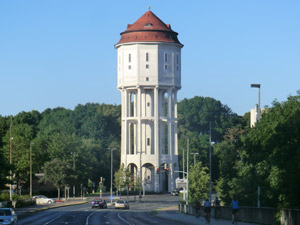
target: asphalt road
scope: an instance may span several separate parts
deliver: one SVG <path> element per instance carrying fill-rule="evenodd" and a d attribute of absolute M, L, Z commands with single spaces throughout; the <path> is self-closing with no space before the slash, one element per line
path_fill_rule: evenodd
<path fill-rule="evenodd" d="M 176 225 L 176 223 L 157 218 L 150 213 L 151 210 L 167 207 L 176 204 L 178 197 L 173 197 L 168 194 L 163 195 L 157 195 L 145 196 L 142 200 L 142 202 L 137 201 L 133 203 L 133 199 L 129 199 L 130 206 L 129 210 L 114 209 L 114 206 L 108 205 L 108 209 L 92 209 L 90 202 L 86 204 L 70 206 L 46 210 L 45 211 L 37 212 L 27 217 L 20 219 L 18 225 L 61 225 L 65 224 L 78 225 L 106 225 L 110 224 L 123 225 L 138 225 L 153 224 Z M 111 200 L 107 200 L 109 204 Z M 91 201 L 92 197 L 88 200 Z"/>

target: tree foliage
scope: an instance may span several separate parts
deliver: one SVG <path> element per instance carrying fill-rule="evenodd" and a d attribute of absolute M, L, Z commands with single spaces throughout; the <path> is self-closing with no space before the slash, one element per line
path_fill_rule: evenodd
<path fill-rule="evenodd" d="M 73 171 L 69 163 L 66 162 L 58 158 L 54 158 L 54 159 L 48 162 L 46 162 L 43 168 L 44 175 L 41 180 L 44 182 L 48 182 L 52 184 L 57 188 L 58 192 L 58 199 L 60 199 L 60 189 L 65 186 L 69 186 L 67 185 L 71 183 L 72 175 Z"/>
<path fill-rule="evenodd" d="M 191 199 L 205 198 L 208 190 L 207 171 L 209 164 L 209 149 L 212 148 L 212 175 L 213 191 L 217 192 L 222 201 L 228 205 L 233 195 L 238 197 L 242 205 L 256 206 L 258 185 L 261 190 L 261 206 L 300 208 L 300 147 L 300 95 L 290 96 L 285 102 L 276 102 L 262 114 L 262 119 L 251 129 L 249 122 L 249 113 L 239 116 L 231 111 L 229 107 L 212 98 L 195 96 L 194 98 L 181 100 L 178 104 L 178 138 L 180 167 L 183 167 L 183 152 L 185 152 L 185 161 L 188 147 L 190 153 L 199 153 L 195 157 L 197 163 L 194 165 L 193 158 L 189 156 Z M 48 109 L 41 113 L 36 111 L 26 112 L 21 112 L 12 118 L 13 126 L 12 130 L 13 142 L 13 165 L 9 166 L 10 138 L 10 127 L 11 117 L 0 117 L 0 189 L 8 182 L 7 178 L 8 172 L 11 168 L 14 175 L 14 182 L 25 187 L 29 187 L 29 153 L 30 143 L 35 143 L 32 147 L 33 173 L 42 172 L 42 167 L 48 180 L 56 184 L 60 188 L 64 185 L 88 185 L 91 181 L 97 184 L 100 177 L 104 177 L 108 186 L 110 179 L 110 153 L 109 148 L 117 148 L 113 153 L 113 167 L 118 168 L 120 164 L 120 154 L 121 106 L 101 104 L 88 103 L 84 105 L 79 105 L 73 110 L 61 108 Z M 120 188 L 129 183 L 121 178 L 128 172 L 119 169 L 115 174 L 115 186 Z M 51 167 L 56 167 L 62 177 L 56 177 Z M 210 123 L 211 125 L 211 139 L 214 143 L 210 143 Z"/>
<path fill-rule="evenodd" d="M 189 171 L 189 197 L 192 202 L 203 199 L 207 198 L 207 194 L 209 189 L 208 183 L 209 185 L 209 172 L 207 167 L 203 167 L 201 162 L 199 162 L 195 164 L 197 165 L 192 166 L 190 170 Z"/>

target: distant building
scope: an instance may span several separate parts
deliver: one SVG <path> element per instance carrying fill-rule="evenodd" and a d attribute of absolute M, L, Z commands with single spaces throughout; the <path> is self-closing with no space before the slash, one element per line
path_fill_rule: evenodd
<path fill-rule="evenodd" d="M 254 127 L 256 122 L 261 118 L 258 118 L 259 114 L 258 113 L 258 106 L 256 103 L 255 108 L 251 109 L 250 110 L 250 127 Z M 262 108 L 259 110 L 261 110 L 260 117 L 261 115 L 261 114 L 266 110 Z"/>
<path fill-rule="evenodd" d="M 175 180 L 178 176 L 178 154 L 177 127 L 177 93 L 181 88 L 181 49 L 183 46 L 179 41 L 177 37 L 178 34 L 172 30 L 170 25 L 162 22 L 150 9 L 133 24 L 129 24 L 125 31 L 121 33 L 121 39 L 115 46 L 118 52 L 117 54 L 118 88 L 121 92 L 122 103 L 121 160 L 121 166 L 129 169 L 138 181 L 142 182 L 147 191 L 163 192 L 175 189 Z"/>

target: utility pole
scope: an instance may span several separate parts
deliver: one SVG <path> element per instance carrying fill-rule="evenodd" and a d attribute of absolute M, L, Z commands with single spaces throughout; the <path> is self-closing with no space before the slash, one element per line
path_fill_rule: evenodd
<path fill-rule="evenodd" d="M 32 145 L 34 145 L 34 144 L 32 141 L 30 144 L 30 198 L 32 198 Z"/>
<path fill-rule="evenodd" d="M 187 139 L 187 186 L 186 195 L 187 193 L 186 200 L 186 205 L 188 205 L 189 197 L 188 188 L 189 190 L 189 137 L 187 136 L 184 137 Z"/>
<path fill-rule="evenodd" d="M 181 148 L 183 152 L 183 180 L 185 177 L 185 152 L 184 148 Z"/>
<path fill-rule="evenodd" d="M 200 154 L 198 153 L 190 153 L 193 154 L 194 158 L 194 168 L 196 164 L 196 155 Z"/>
<path fill-rule="evenodd" d="M 13 141 L 12 132 L 12 117 L 11 117 L 10 132 L 10 166 L 12 166 L 12 139 Z M 12 171 L 10 168 L 10 202 L 12 199 Z"/>
<path fill-rule="evenodd" d="M 75 174 L 76 165 L 75 164 L 75 158 L 76 152 L 71 152 L 71 153 L 73 157 L 73 168 Z M 76 194 L 75 193 L 76 190 L 75 189 L 75 184 L 73 184 L 73 197 L 74 199 Z"/>
<path fill-rule="evenodd" d="M 112 192 L 112 188 L 113 184 L 112 186 L 113 182 L 113 151 L 117 149 L 115 148 L 108 148 L 111 152 L 111 197 L 110 195 L 111 203 L 112 205 L 112 195 L 113 197 Z"/>
<path fill-rule="evenodd" d="M 212 145 L 211 138 L 211 121 L 210 123 L 210 129 L 209 133 L 210 131 L 209 140 L 209 167 L 210 165 L 209 173 L 210 177 L 209 184 L 209 198 L 211 199 L 209 199 L 211 203 L 212 197 L 212 154 L 211 143 Z"/>

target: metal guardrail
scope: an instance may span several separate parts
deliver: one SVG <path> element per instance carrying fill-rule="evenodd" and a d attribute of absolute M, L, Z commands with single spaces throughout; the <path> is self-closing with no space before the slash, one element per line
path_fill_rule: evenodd
<path fill-rule="evenodd" d="M 299 225 L 300 223 L 300 210 L 284 209 L 283 211 L 282 209 L 281 216 L 281 221 L 280 221 L 282 225 Z"/>
<path fill-rule="evenodd" d="M 240 207 L 238 219 L 241 221 L 269 225 L 276 225 L 276 208 L 268 208 L 260 207 L 262 208 L 250 207 Z M 300 210 L 293 210 L 285 209 L 281 211 L 281 217 L 280 221 L 281 225 L 300 225 Z M 195 215 L 195 209 L 194 205 L 186 205 L 182 203 L 179 203 L 179 212 L 189 214 Z M 227 206 L 222 206 L 220 213 L 220 218 L 224 219 L 231 220 L 232 212 L 231 208 Z M 199 213 L 204 216 L 204 210 L 202 206 Z M 212 206 L 211 215 L 214 216 L 214 208 Z"/>

